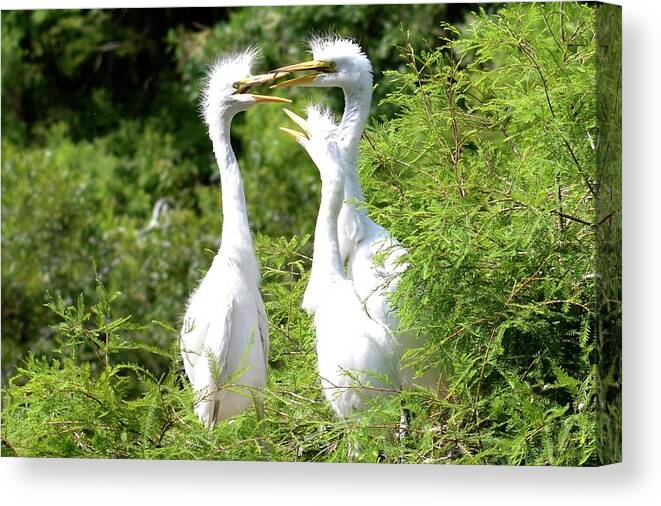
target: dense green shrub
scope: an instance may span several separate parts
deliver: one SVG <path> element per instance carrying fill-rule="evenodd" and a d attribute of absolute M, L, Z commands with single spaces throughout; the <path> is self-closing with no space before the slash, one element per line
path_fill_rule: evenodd
<path fill-rule="evenodd" d="M 3 142 L 2 215 L 2 271 L 3 359 L 4 371 L 9 374 L 27 348 L 37 354 L 52 349 L 52 336 L 48 329 L 48 314 L 43 305 L 47 299 L 47 290 L 69 301 L 75 300 L 80 292 L 93 293 L 95 284 L 92 262 L 96 258 L 101 278 L 123 294 L 118 305 L 125 315 L 131 314 L 142 322 L 157 319 L 174 321 L 183 311 L 183 303 L 212 255 L 207 251 L 216 246 L 220 227 L 216 188 L 199 186 L 192 189 L 197 206 L 205 206 L 200 214 L 171 197 L 171 206 L 152 224 L 150 215 L 158 200 L 173 195 L 172 180 L 177 178 L 177 166 L 168 136 L 149 127 L 141 128 L 141 136 L 131 136 L 134 126 L 128 122 L 110 136 L 90 142 L 71 142 L 64 125 L 60 124 L 43 133 L 45 144 L 22 148 L 9 141 Z M 165 343 L 168 336 L 155 328 L 144 336 L 145 341 Z"/>
<path fill-rule="evenodd" d="M 401 108 L 398 118 L 375 127 L 366 135 L 361 163 L 363 184 L 370 199 L 370 213 L 410 247 L 410 265 L 399 292 L 400 312 L 407 324 L 430 336 L 428 347 L 411 359 L 422 368 L 434 360 L 454 369 L 449 395 L 445 398 L 448 419 L 461 419 L 460 429 L 473 434 L 463 447 L 479 461 L 560 464 L 594 462 L 594 389 L 590 353 L 593 347 L 594 201 L 595 155 L 590 139 L 595 127 L 593 8 L 577 5 L 522 5 L 501 10 L 497 16 L 479 15 L 460 36 L 439 50 L 417 56 L 407 44 L 401 50 L 410 56 L 407 74 L 389 74 L 400 88 L 385 99 Z"/>

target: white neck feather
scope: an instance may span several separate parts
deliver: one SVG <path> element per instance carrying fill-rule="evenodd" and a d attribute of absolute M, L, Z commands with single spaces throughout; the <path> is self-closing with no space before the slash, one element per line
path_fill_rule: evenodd
<path fill-rule="evenodd" d="M 349 187 L 351 197 L 364 202 L 364 196 L 357 179 L 357 166 L 359 151 L 359 144 L 369 113 L 372 93 L 371 84 L 366 83 L 358 86 L 344 88 L 345 107 L 340 125 L 340 137 L 339 146 L 346 164 Z"/>
<path fill-rule="evenodd" d="M 230 131 L 231 119 L 221 118 L 209 124 L 209 134 L 213 144 L 213 149 L 219 169 L 221 182 L 222 206 L 223 221 L 222 225 L 221 250 L 248 249 L 251 253 L 253 249 L 251 234 L 248 221 L 246 204 L 242 180 L 238 164 L 230 143 Z"/>
<path fill-rule="evenodd" d="M 339 218 L 340 225 L 339 244 L 343 262 L 345 261 L 358 242 L 371 232 L 372 225 L 376 225 L 369 218 L 364 208 L 358 209 L 353 202 L 347 204 L 346 201 L 355 201 L 361 206 L 366 200 L 358 176 L 357 168 L 358 164 L 360 140 L 369 114 L 372 92 L 371 82 L 363 85 L 344 89 L 345 106 L 340 128 L 340 140 L 339 144 L 345 164 L 344 193 L 344 201 Z"/>
<path fill-rule="evenodd" d="M 322 181 L 321 201 L 315 229 L 313 260 L 309 282 L 304 295 L 302 308 L 310 314 L 314 314 L 321 299 L 324 295 L 324 291 L 333 283 L 339 280 L 345 279 L 342 260 L 340 254 L 338 240 L 338 215 L 342 204 L 343 188 L 342 181 L 338 178 L 327 181 Z"/>
<path fill-rule="evenodd" d="M 336 278 L 344 278 L 344 272 L 338 244 L 338 216 L 342 203 L 343 190 L 341 180 L 333 178 L 322 182 L 321 200 L 315 229 L 314 252 L 311 279 L 329 281 Z"/>

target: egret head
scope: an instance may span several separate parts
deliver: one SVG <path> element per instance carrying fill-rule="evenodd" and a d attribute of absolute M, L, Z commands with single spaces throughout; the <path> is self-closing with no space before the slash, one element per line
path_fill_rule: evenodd
<path fill-rule="evenodd" d="M 330 110 L 318 105 L 310 105 L 307 109 L 307 120 L 299 116 L 291 110 L 285 108 L 284 112 L 300 129 L 300 131 L 284 127 L 279 128 L 295 139 L 308 153 L 319 170 L 323 181 L 337 183 L 338 188 L 342 186 L 344 167 L 337 143 L 337 125 Z"/>
<path fill-rule="evenodd" d="M 332 35 L 320 37 L 314 37 L 310 39 L 309 44 L 312 54 L 312 60 L 279 68 L 272 72 L 284 72 L 313 71 L 308 75 L 299 77 L 273 85 L 272 88 L 295 86 L 322 87 L 339 87 L 347 90 L 359 88 L 371 89 L 372 83 L 372 66 L 369 60 L 358 44 L 353 40 Z"/>
<path fill-rule="evenodd" d="M 249 91 L 257 85 L 268 83 L 279 77 L 286 75 L 285 73 L 272 73 L 252 76 L 251 69 L 260 52 L 254 47 L 243 51 L 222 56 L 215 61 L 210 67 L 205 80 L 201 106 L 204 119 L 208 125 L 223 118 L 230 118 L 258 103 L 290 103 L 289 99 L 278 97 L 253 94 Z"/>

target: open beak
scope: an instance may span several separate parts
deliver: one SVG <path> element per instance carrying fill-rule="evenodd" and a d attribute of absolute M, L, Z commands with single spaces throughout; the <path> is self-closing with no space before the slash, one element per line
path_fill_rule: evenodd
<path fill-rule="evenodd" d="M 315 60 L 311 60 L 309 61 L 303 62 L 287 66 L 281 67 L 272 71 L 274 73 L 287 73 L 305 71 L 316 71 L 315 73 L 305 76 L 299 77 L 278 83 L 269 87 L 274 89 L 299 85 L 312 81 L 321 74 L 335 71 L 335 63 L 331 61 Z"/>
<path fill-rule="evenodd" d="M 267 83 L 271 82 L 276 79 L 284 77 L 290 73 L 288 72 L 275 71 L 266 74 L 256 75 L 250 77 L 236 82 L 233 85 L 236 90 L 234 94 L 244 93 L 256 86 Z"/>
<path fill-rule="evenodd" d="M 292 111 L 286 108 L 282 110 L 285 114 L 303 130 L 303 133 L 289 128 L 283 127 L 278 128 L 298 141 L 305 139 L 309 139 L 307 121 L 303 118 L 296 114 Z"/>
<path fill-rule="evenodd" d="M 287 66 L 281 67 L 270 72 L 276 73 L 287 72 L 293 72 L 313 70 L 317 70 L 321 72 L 330 72 L 335 70 L 335 63 L 330 61 L 316 60 L 309 60 L 311 61 L 302 62 L 295 64 Z"/>
<path fill-rule="evenodd" d="M 308 138 L 305 134 L 292 129 L 290 129 L 286 127 L 279 127 L 279 129 L 292 137 L 296 140 L 299 141 L 299 140 L 308 139 Z"/>

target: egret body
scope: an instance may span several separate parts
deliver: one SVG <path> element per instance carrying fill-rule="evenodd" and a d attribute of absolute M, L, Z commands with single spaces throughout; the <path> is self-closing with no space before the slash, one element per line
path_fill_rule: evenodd
<path fill-rule="evenodd" d="M 303 128 L 304 133 L 283 129 L 294 137 L 306 150 L 318 168 L 322 180 L 321 201 L 315 228 L 313 262 L 310 280 L 305 294 L 303 306 L 314 318 L 319 372 L 324 393 L 338 416 L 345 418 L 364 410 L 366 399 L 399 390 L 397 349 L 393 337 L 387 328 L 369 316 L 352 280 L 346 277 L 340 252 L 338 236 L 338 216 L 342 207 L 344 191 L 345 169 L 338 145 L 334 135 L 336 131 L 328 112 L 313 106 L 309 108 L 307 122 L 290 111 L 289 116 Z"/>
<path fill-rule="evenodd" d="M 180 343 L 185 371 L 196 393 L 195 410 L 201 422 L 211 429 L 219 420 L 237 415 L 255 403 L 260 416 L 262 402 L 252 394 L 266 383 L 269 342 L 267 317 L 259 291 L 260 273 L 252 242 L 241 175 L 230 141 L 230 125 L 234 116 L 258 103 L 269 102 L 290 102 L 283 98 L 249 94 L 248 90 L 255 85 L 270 81 L 275 74 L 252 76 L 250 68 L 257 55 L 256 49 L 221 57 L 210 69 L 203 94 L 202 111 L 220 173 L 223 217 L 220 248 L 209 270 L 189 299 L 180 338 Z"/>
<path fill-rule="evenodd" d="M 360 184 L 357 171 L 360 140 L 369 114 L 373 84 L 371 63 L 358 44 L 351 40 L 333 36 L 318 38 L 314 38 L 309 42 L 314 60 L 279 68 L 280 72 L 314 71 L 313 73 L 276 84 L 271 87 L 305 86 L 310 87 L 339 87 L 343 91 L 345 103 L 342 119 L 337 128 L 337 143 L 345 168 L 343 187 L 343 202 L 338 219 L 338 238 L 342 261 L 347 263 L 349 276 L 353 281 L 357 294 L 364 303 L 369 316 L 387 327 L 400 344 L 400 355 L 407 349 L 419 347 L 426 338 L 417 336 L 412 332 L 399 331 L 399 319 L 389 300 L 408 264 L 400 259 L 408 252 L 386 229 L 370 219 L 364 207 L 365 197 Z M 400 371 L 403 385 L 410 386 L 414 383 L 433 389 L 437 389 L 440 372 L 435 368 L 431 368 L 418 378 L 413 378 L 413 371 L 407 368 Z"/>

